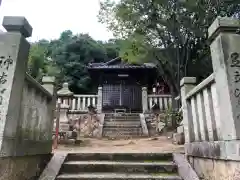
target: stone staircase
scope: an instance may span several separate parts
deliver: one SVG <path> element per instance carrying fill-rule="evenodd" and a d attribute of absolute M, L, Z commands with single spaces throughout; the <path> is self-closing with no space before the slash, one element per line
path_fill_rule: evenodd
<path fill-rule="evenodd" d="M 105 117 L 103 129 L 103 137 L 114 138 L 125 138 L 138 137 L 142 136 L 142 129 L 141 125 L 140 118 L 139 114 L 135 113 L 129 114 L 131 113 L 127 114 L 105 114 Z"/>
<path fill-rule="evenodd" d="M 164 180 L 181 180 L 177 172 L 177 167 L 174 163 L 172 154 L 152 154 L 123 153 L 115 153 L 111 154 L 107 153 L 82 153 L 80 154 L 68 154 L 68 155 L 60 170 L 60 172 L 57 177 L 56 180 L 114 180 Z"/>

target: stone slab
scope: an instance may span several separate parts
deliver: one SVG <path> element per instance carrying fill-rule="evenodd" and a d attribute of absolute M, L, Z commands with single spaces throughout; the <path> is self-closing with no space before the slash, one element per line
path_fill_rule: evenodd
<path fill-rule="evenodd" d="M 199 179 L 196 173 L 191 166 L 187 160 L 184 154 L 179 154 L 175 153 L 174 152 L 173 157 L 175 163 L 178 167 L 178 172 L 181 177 L 185 180 L 199 180 Z"/>
<path fill-rule="evenodd" d="M 143 180 L 180 180 L 182 179 L 178 176 L 170 175 L 167 176 L 165 175 L 152 175 L 136 173 L 135 174 L 119 173 L 82 173 L 80 174 L 65 174 L 58 176 L 58 178 L 56 179 L 60 180 L 67 179 L 65 180 L 74 179 L 93 180 L 101 179 L 108 180 L 118 180 L 122 179 Z"/>
<path fill-rule="evenodd" d="M 65 160 L 68 154 L 66 153 L 55 153 L 51 160 L 50 161 L 47 166 L 44 170 L 39 179 L 40 180 L 55 180 L 55 179 L 57 176 L 59 172 L 61 167 Z"/>
<path fill-rule="evenodd" d="M 185 84 L 195 84 L 196 82 L 196 77 L 186 77 L 182 78 L 182 80 L 180 82 L 180 86 L 183 86 Z"/>
<path fill-rule="evenodd" d="M 231 141 L 224 141 L 204 142 L 196 142 L 185 144 L 185 151 L 186 155 L 191 156 L 205 158 L 209 158 L 223 160 L 229 160 L 240 161 L 240 140 L 235 140 Z"/>
<path fill-rule="evenodd" d="M 20 32 L 25 38 L 26 36 L 26 38 L 31 36 L 32 34 L 32 29 L 31 25 L 30 25 L 25 17 L 19 17 L 9 16 L 5 16 L 3 20 L 3 22 L 2 24 L 5 29 L 9 32 Z"/>
<path fill-rule="evenodd" d="M 240 22 L 239 20 L 235 18 L 225 17 L 217 17 L 210 27 L 209 27 L 208 31 L 209 37 L 210 40 L 214 39 L 218 34 L 219 32 L 224 31 L 235 30 L 239 28 L 240 28 Z"/>

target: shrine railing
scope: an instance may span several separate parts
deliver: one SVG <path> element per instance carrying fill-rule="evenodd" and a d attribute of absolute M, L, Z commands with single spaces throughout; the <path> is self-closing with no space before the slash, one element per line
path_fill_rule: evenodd
<path fill-rule="evenodd" d="M 69 110 L 74 111 L 87 111 L 89 106 L 92 105 L 93 107 L 97 107 L 97 95 L 74 95 L 73 98 L 71 106 L 70 105 L 71 109 Z"/>
<path fill-rule="evenodd" d="M 172 104 L 172 96 L 170 95 L 161 95 L 153 94 L 149 94 L 148 97 L 148 109 L 151 109 L 154 105 L 155 104 L 156 104 L 160 111 L 164 111 L 170 108 L 171 108 Z"/>
<path fill-rule="evenodd" d="M 60 102 L 69 106 L 69 110 L 73 112 L 79 111 L 80 112 L 84 112 L 88 111 L 88 108 L 91 104 L 93 107 L 97 107 L 98 100 L 98 96 L 96 95 L 74 95 L 70 97 L 59 97 L 58 99 L 58 103 L 60 100 Z"/>
<path fill-rule="evenodd" d="M 187 79 L 183 79 L 181 84 L 182 88 L 188 88 L 190 91 L 184 94 L 184 91 L 182 91 L 183 117 L 185 121 L 185 134 L 187 142 L 210 141 L 215 141 L 220 139 L 220 123 L 219 106 L 217 96 L 216 86 L 214 76 L 213 74 L 207 78 L 199 84 L 191 89 L 192 88 L 186 87 L 191 84 L 183 80 Z"/>

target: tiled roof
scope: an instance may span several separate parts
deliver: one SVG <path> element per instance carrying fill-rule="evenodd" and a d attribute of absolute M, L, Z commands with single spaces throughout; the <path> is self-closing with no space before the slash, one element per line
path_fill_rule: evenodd
<path fill-rule="evenodd" d="M 135 65 L 131 64 L 121 61 L 121 59 L 120 58 L 116 58 L 114 59 L 109 61 L 105 63 L 91 63 L 88 65 L 88 69 L 147 69 L 145 68 L 149 69 L 156 68 L 156 65 L 152 63 L 146 63 L 139 65 Z"/>

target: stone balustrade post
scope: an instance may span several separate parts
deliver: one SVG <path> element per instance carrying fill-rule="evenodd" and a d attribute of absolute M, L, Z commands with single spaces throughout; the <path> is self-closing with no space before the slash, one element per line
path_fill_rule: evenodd
<path fill-rule="evenodd" d="M 211 42 L 210 46 L 211 50 L 212 61 L 215 78 L 220 112 L 220 116 L 221 130 L 222 140 L 227 141 L 240 139 L 240 36 L 239 32 L 240 26 L 240 20 L 236 19 L 224 17 L 218 17 L 209 28 L 209 39 Z"/>
<path fill-rule="evenodd" d="M 148 110 L 148 96 L 147 87 L 142 87 L 142 107 L 143 113 L 146 113 Z"/>
<path fill-rule="evenodd" d="M 55 106 L 56 108 L 56 98 L 57 100 L 56 93 L 56 86 L 55 81 L 56 83 L 56 78 L 51 76 L 44 76 L 42 79 L 42 86 L 52 95 L 52 99 L 50 105 L 51 107 L 48 108 L 48 110 L 52 112 L 48 112 L 50 115 L 51 125 L 48 130 L 50 135 L 52 132 L 52 127 L 54 126 L 55 110 L 56 112 Z"/>
<path fill-rule="evenodd" d="M 3 18 L 3 27 L 8 31 L 5 33 L 0 33 L 0 156 L 11 156 L 17 154 L 17 129 L 20 118 L 21 104 L 21 97 L 24 85 L 26 70 L 27 72 L 27 60 L 28 58 L 30 45 L 26 39 L 26 38 L 31 36 L 32 32 L 32 28 L 28 22 L 24 17 L 14 17 L 8 16 Z"/>
<path fill-rule="evenodd" d="M 60 99 L 62 103 L 62 104 L 66 104 L 70 106 L 70 109 L 72 105 L 72 101 L 74 93 L 69 90 L 69 84 L 66 82 L 65 82 L 62 87 L 62 89 L 60 89 L 57 93 L 58 99 Z"/>
<path fill-rule="evenodd" d="M 56 78 L 52 76 L 44 76 L 42 79 L 42 86 L 52 95 L 54 95 L 56 93 L 55 90 L 55 84 Z"/>
<path fill-rule="evenodd" d="M 196 82 L 196 78 L 194 77 L 185 77 L 181 80 L 180 84 L 181 90 L 181 95 L 182 109 L 183 117 L 184 117 L 183 121 L 184 133 L 185 139 L 185 143 L 188 143 L 194 141 L 194 134 L 193 129 L 194 131 L 193 125 L 191 119 L 191 112 L 189 112 L 189 107 L 188 109 L 189 104 L 187 103 L 186 98 L 187 93 L 195 87 Z"/>
<path fill-rule="evenodd" d="M 98 87 L 98 93 L 97 106 L 97 110 L 100 114 L 102 111 L 103 97 L 103 88 L 102 87 Z"/>

